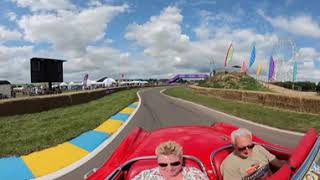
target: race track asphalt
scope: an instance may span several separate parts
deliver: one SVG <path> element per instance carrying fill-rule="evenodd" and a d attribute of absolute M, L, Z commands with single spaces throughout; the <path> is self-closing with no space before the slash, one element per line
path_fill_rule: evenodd
<path fill-rule="evenodd" d="M 158 128 L 179 125 L 210 125 L 215 122 L 224 122 L 233 124 L 237 126 L 248 128 L 250 130 L 256 135 L 267 141 L 287 147 L 295 147 L 300 137 L 299 135 L 290 134 L 283 132 L 276 131 L 252 124 L 240 121 L 235 118 L 211 111 L 206 108 L 174 99 L 166 96 L 160 93 L 163 88 L 152 88 L 148 89 L 144 89 L 140 91 L 141 101 L 141 105 L 139 109 L 131 120 L 118 136 L 101 152 L 99 154 L 83 165 L 75 170 L 59 178 L 60 180 L 79 179 L 83 179 L 84 174 L 93 168 L 101 166 L 101 165 L 113 151 L 121 141 L 134 127 L 141 127 L 148 131 Z"/>

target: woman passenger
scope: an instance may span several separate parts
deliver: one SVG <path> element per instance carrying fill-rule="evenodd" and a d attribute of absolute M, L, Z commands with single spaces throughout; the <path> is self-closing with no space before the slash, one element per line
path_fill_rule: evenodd
<path fill-rule="evenodd" d="M 182 165 L 183 161 L 183 154 L 182 147 L 174 141 L 166 141 L 157 146 L 155 153 L 157 156 L 158 167 L 151 169 L 145 170 L 143 171 L 133 178 L 133 180 L 208 180 L 205 174 L 196 168 L 192 167 L 186 167 Z"/>

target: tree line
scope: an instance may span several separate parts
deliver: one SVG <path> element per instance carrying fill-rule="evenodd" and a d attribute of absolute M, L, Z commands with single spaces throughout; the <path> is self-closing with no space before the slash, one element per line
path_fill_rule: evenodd
<path fill-rule="evenodd" d="M 283 87 L 288 89 L 292 89 L 302 91 L 315 91 L 320 92 L 320 82 L 319 82 L 316 84 L 315 82 L 305 81 L 294 82 L 290 81 L 287 81 L 283 82 L 273 82 L 272 84 Z"/>

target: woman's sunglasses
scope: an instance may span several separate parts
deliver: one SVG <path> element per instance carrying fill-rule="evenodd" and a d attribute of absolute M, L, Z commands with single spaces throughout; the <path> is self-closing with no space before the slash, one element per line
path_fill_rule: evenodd
<path fill-rule="evenodd" d="M 255 145 L 253 144 L 251 144 L 244 147 L 238 148 L 237 147 L 238 151 L 243 151 L 247 149 L 245 148 L 252 149 L 253 149 Z"/>
<path fill-rule="evenodd" d="M 178 166 L 182 163 L 179 161 L 174 162 L 170 163 L 170 166 Z M 167 167 L 168 165 L 168 163 L 159 163 L 157 164 L 161 167 Z"/>

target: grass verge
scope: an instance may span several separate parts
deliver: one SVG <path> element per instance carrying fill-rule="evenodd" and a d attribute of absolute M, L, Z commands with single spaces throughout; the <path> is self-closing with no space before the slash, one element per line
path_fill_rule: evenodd
<path fill-rule="evenodd" d="M 320 115 L 315 115 L 303 113 L 299 113 L 270 108 L 259 105 L 252 103 L 246 103 L 223 99 L 212 96 L 207 96 L 199 94 L 195 92 L 188 88 L 182 87 L 175 87 L 167 90 L 165 94 L 175 97 L 181 98 L 190 101 L 215 109 L 222 112 L 255 122 L 279 128 L 284 129 L 302 132 L 306 132 L 310 127 L 315 127 L 319 133 L 320 130 Z"/>
<path fill-rule="evenodd" d="M 59 144 L 69 140 L 77 136 L 82 133 L 95 128 L 115 113 L 119 111 L 131 103 L 137 100 L 136 93 L 139 89 L 134 89 L 117 92 L 96 100 L 83 104 L 60 108 L 43 112 L 29 114 L 0 117 L 0 157 L 16 155 L 23 155 Z"/>

